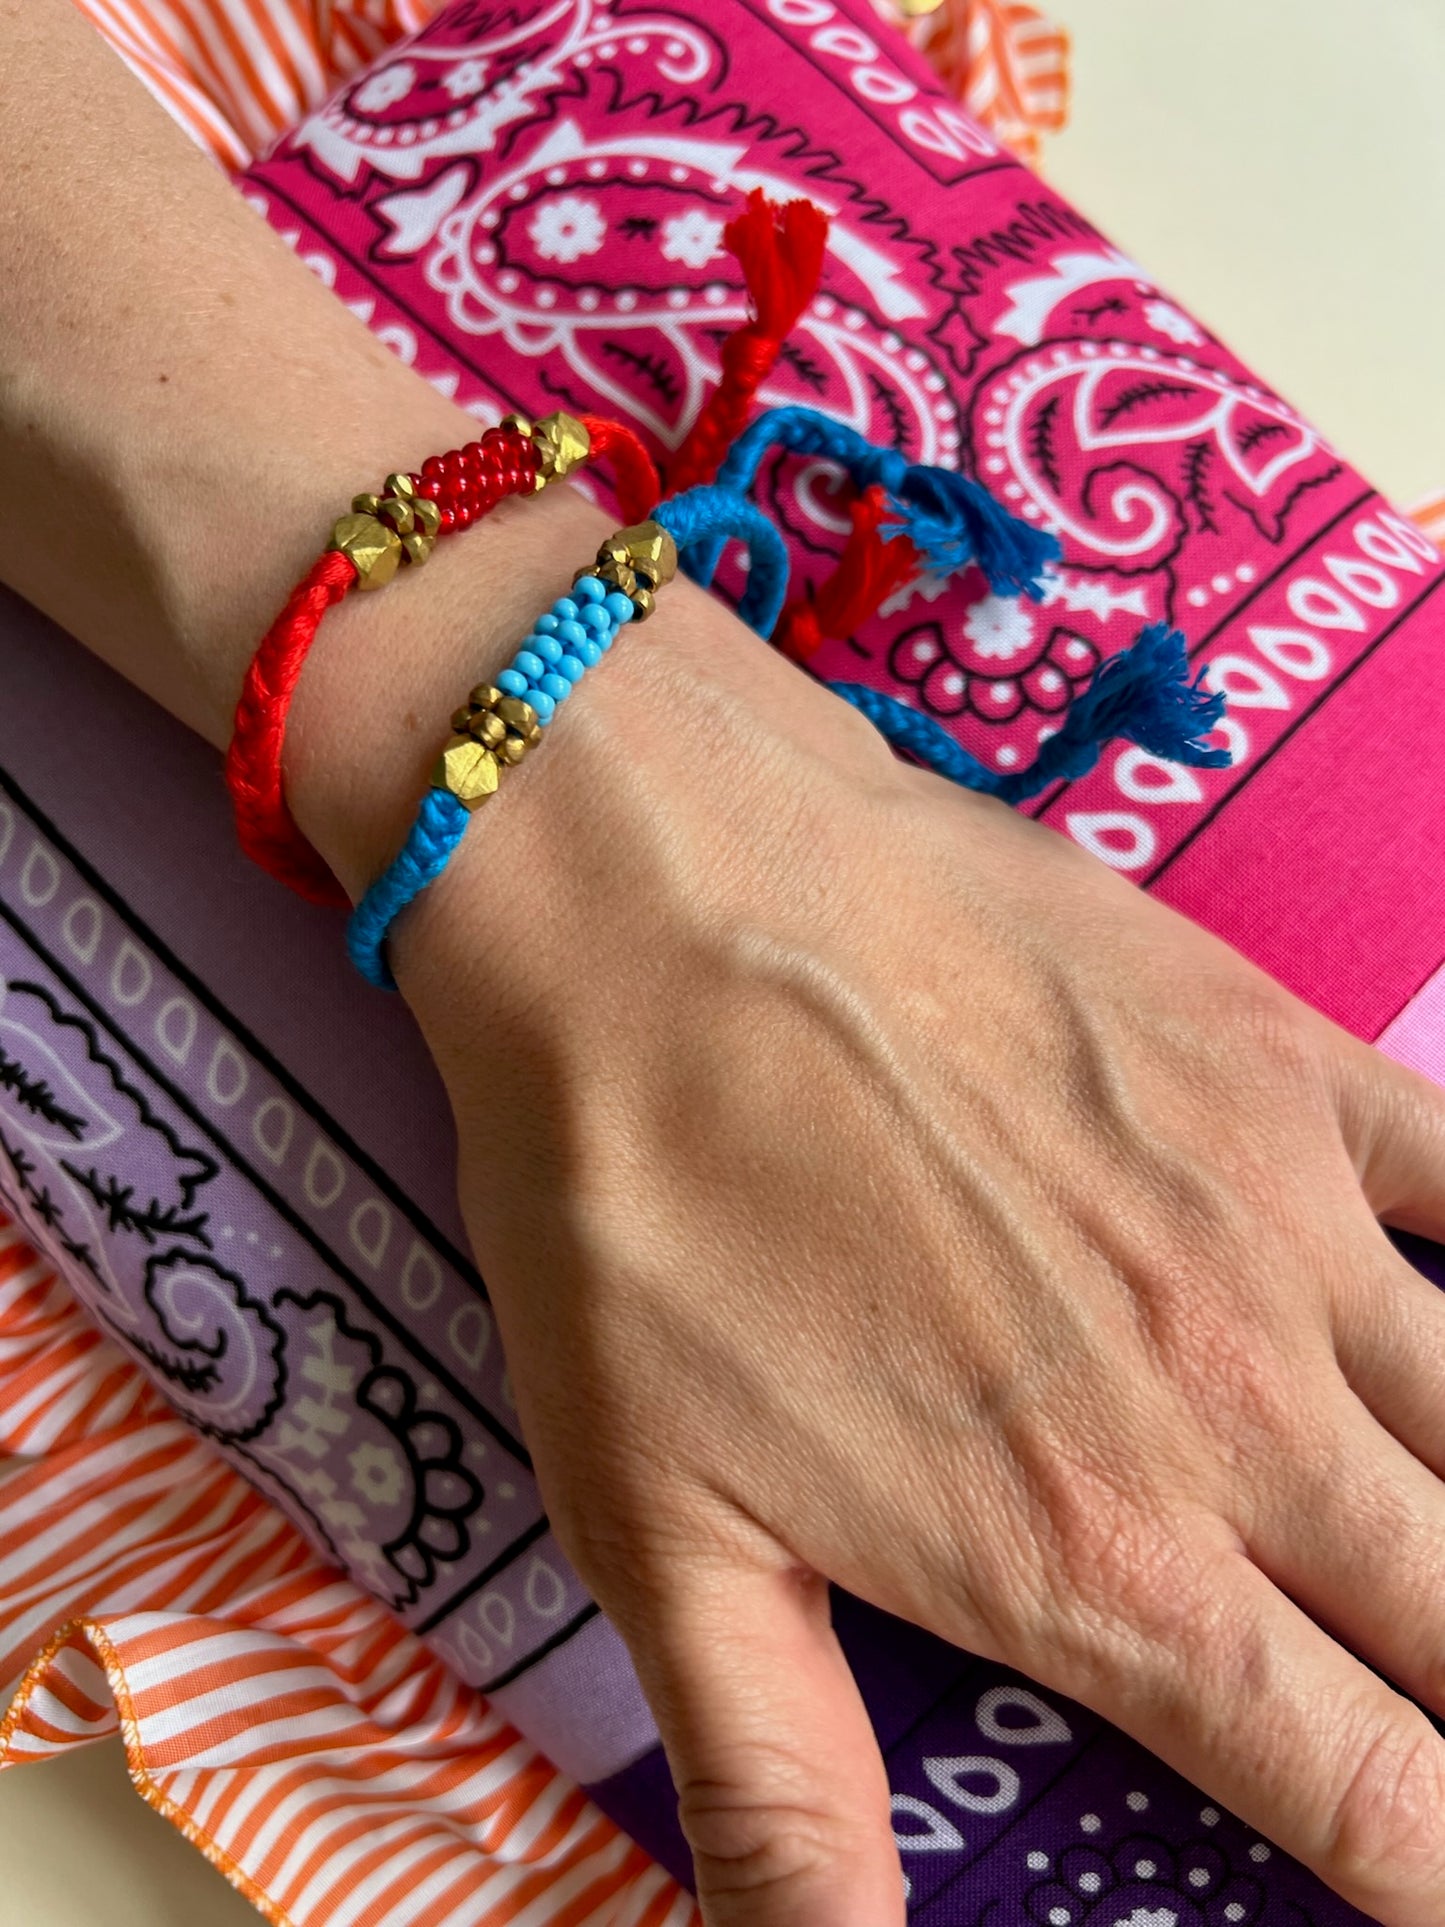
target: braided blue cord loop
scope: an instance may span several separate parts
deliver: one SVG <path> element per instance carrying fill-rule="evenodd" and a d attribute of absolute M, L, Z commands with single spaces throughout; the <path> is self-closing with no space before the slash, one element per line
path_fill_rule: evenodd
<path fill-rule="evenodd" d="M 719 484 L 695 487 L 660 504 L 653 517 L 671 532 L 681 559 L 691 550 L 720 554 L 728 539 L 735 538 L 745 543 L 750 557 L 747 589 L 736 613 L 761 636 L 768 637 L 777 623 L 786 594 L 790 566 L 783 538 L 771 520 L 739 491 Z"/>
<path fill-rule="evenodd" d="M 381 989 L 394 990 L 397 985 L 385 955 L 386 938 L 393 920 L 442 872 L 465 832 L 469 814 L 462 803 L 445 790 L 433 788 L 426 793 L 400 853 L 372 884 L 350 916 L 345 940 L 351 961 L 366 980 Z"/>
<path fill-rule="evenodd" d="M 1106 743 L 1124 739 L 1165 760 L 1201 768 L 1223 768 L 1231 763 L 1229 751 L 1210 747 L 1205 740 L 1225 714 L 1225 695 L 1205 689 L 1203 668 L 1190 682 L 1186 638 L 1163 623 L 1146 628 L 1131 647 L 1104 661 L 1070 709 L 1062 727 L 1042 745 L 1034 763 L 1023 771 L 1004 774 L 987 768 L 930 716 L 891 696 L 859 684 L 832 684 L 833 691 L 869 718 L 891 744 L 951 781 L 1016 806 L 1058 781 L 1075 781 L 1093 770 Z"/>
<path fill-rule="evenodd" d="M 826 457 L 844 468 L 860 491 L 875 484 L 884 490 L 898 521 L 880 530 L 885 539 L 905 533 L 922 555 L 927 572 L 945 576 L 977 562 L 995 594 L 1043 599 L 1043 576 L 1061 554 L 1058 538 L 1009 513 L 982 485 L 953 470 L 909 462 L 900 451 L 873 444 L 851 427 L 810 408 L 794 405 L 763 412 L 736 439 L 718 471 L 717 486 L 739 492 L 752 491 L 767 449 L 776 446 L 795 454 Z M 683 558 L 688 573 L 705 586 L 713 580 L 721 545 L 704 543 Z"/>

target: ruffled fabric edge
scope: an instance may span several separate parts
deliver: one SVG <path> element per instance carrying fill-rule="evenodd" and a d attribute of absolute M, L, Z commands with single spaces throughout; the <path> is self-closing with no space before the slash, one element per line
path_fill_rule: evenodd
<path fill-rule="evenodd" d="M 0 1725 L 0 1771 L 36 1762 L 119 1732 L 136 1789 L 278 1927 L 505 1927 L 698 1927 L 697 1904 L 476 1693 L 461 1683 L 377 1603 L 316 1558 L 292 1526 L 167 1409 L 8 1221 L 0 1218 L 0 1676 L 10 1705 Z"/>

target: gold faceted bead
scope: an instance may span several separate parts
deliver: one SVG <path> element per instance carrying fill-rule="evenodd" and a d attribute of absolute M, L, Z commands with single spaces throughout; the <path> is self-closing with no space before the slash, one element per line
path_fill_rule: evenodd
<path fill-rule="evenodd" d="M 501 760 L 510 765 L 518 765 L 528 752 L 530 745 L 520 736 L 508 734 L 497 747 L 496 753 Z"/>
<path fill-rule="evenodd" d="M 461 706 L 453 712 L 450 718 L 450 725 L 454 733 L 461 734 L 468 732 L 473 718 L 473 712 L 469 706 Z"/>
<path fill-rule="evenodd" d="M 566 412 L 558 411 L 538 421 L 532 431 L 532 439 L 537 453 L 539 486 L 563 478 L 588 459 L 591 446 L 589 433 L 583 423 Z"/>
<path fill-rule="evenodd" d="M 633 569 L 625 562 L 608 562 L 594 571 L 619 591 L 631 599 L 635 599 L 639 592 L 640 584 L 637 576 Z"/>
<path fill-rule="evenodd" d="M 382 499 L 377 493 L 359 493 L 352 498 L 351 508 L 354 513 L 366 514 L 374 517 L 378 514 Z"/>
<path fill-rule="evenodd" d="M 391 526 L 401 535 L 406 535 L 414 531 L 415 519 L 410 502 L 394 496 L 388 496 L 382 500 L 378 512 L 379 516 Z"/>
<path fill-rule="evenodd" d="M 495 713 L 504 724 L 530 744 L 539 740 L 542 732 L 537 713 L 533 707 L 523 699 L 504 695 L 495 706 Z"/>
<path fill-rule="evenodd" d="M 530 418 L 520 413 L 512 412 L 501 417 L 500 427 L 510 430 L 526 439 L 532 439 L 534 428 Z"/>
<path fill-rule="evenodd" d="M 504 692 L 496 686 L 485 684 L 479 684 L 470 691 L 468 700 L 472 709 L 492 709 L 503 700 Z"/>
<path fill-rule="evenodd" d="M 410 501 L 415 495 L 415 485 L 410 475 L 406 473 L 396 472 L 387 476 L 385 482 L 385 494 Z"/>
<path fill-rule="evenodd" d="M 440 511 L 434 501 L 429 498 L 418 495 L 412 499 L 411 504 L 417 528 L 424 534 L 433 538 L 438 534 L 440 526 Z"/>
<path fill-rule="evenodd" d="M 395 531 L 376 518 L 367 514 L 353 512 L 338 519 L 334 526 L 330 547 L 346 554 L 357 570 L 359 589 L 373 589 L 383 586 L 396 575 L 403 555 L 401 541 Z"/>
<path fill-rule="evenodd" d="M 630 594 L 636 613 L 635 620 L 640 621 L 645 620 L 655 611 L 655 597 L 651 588 L 644 584 L 640 583 Z"/>
<path fill-rule="evenodd" d="M 609 554 L 614 554 L 619 545 L 625 559 L 637 574 L 646 577 L 653 587 L 662 586 L 674 578 L 677 568 L 677 550 L 673 537 L 660 523 L 649 520 L 618 531 L 606 546 Z"/>
<path fill-rule="evenodd" d="M 495 750 L 506 740 L 507 728 L 501 717 L 492 710 L 473 711 L 466 727 L 469 733 L 488 748 Z"/>
<path fill-rule="evenodd" d="M 456 736 L 447 742 L 433 770 L 431 780 L 434 786 L 448 791 L 470 811 L 479 807 L 497 790 L 500 774 L 499 764 L 494 754 L 470 736 Z"/>
<path fill-rule="evenodd" d="M 417 531 L 402 534 L 402 546 L 408 560 L 412 564 L 418 566 L 426 561 L 435 546 L 435 538 Z"/>

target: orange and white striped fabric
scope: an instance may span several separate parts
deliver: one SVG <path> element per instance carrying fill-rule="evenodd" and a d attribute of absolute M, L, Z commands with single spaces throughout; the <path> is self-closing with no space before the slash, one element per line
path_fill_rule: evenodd
<path fill-rule="evenodd" d="M 1441 548 L 1445 550 L 1445 492 L 1418 504 L 1411 512 L 1412 517 L 1421 529 Z"/>
<path fill-rule="evenodd" d="M 228 169 L 241 169 L 327 96 L 337 84 L 375 59 L 385 46 L 422 26 L 443 0 L 75 0 L 120 55 L 186 131 Z M 908 23 L 909 34 L 968 109 L 998 140 L 1033 161 L 1038 159 L 1040 136 L 1065 125 L 1069 99 L 1068 37 L 1022 0 L 944 0 L 938 10 Z"/>
<path fill-rule="evenodd" d="M 421 27 L 437 9 L 440 0 L 76 0 L 80 7 L 161 103 L 194 139 L 229 169 L 241 169 L 327 97 L 339 81 L 373 61 L 389 44 Z"/>
<path fill-rule="evenodd" d="M 1070 41 L 1065 31 L 1022 0 L 942 0 L 940 7 L 909 22 L 908 34 L 963 105 L 999 142 L 1032 163 L 1039 161 L 1042 135 L 1061 130 L 1067 121 L 1070 96 Z"/>
<path fill-rule="evenodd" d="M 54 1272 L 0 1218 L 0 1705 L 0 1769 L 38 1761 L 120 1730 L 133 1783 L 278 1927 L 680 1927 L 698 1927 L 696 1903 L 501 1718 L 371 1599 L 318 1560 L 292 1527 L 175 1417 L 78 1307 Z"/>

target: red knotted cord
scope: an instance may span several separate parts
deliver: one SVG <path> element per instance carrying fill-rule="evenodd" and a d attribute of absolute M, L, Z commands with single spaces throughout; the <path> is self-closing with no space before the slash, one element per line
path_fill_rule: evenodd
<path fill-rule="evenodd" d="M 615 493 L 624 523 L 637 523 L 647 518 L 661 499 L 661 485 L 656 465 L 634 433 L 616 422 L 585 415 L 581 419 L 588 432 L 591 443 L 590 461 L 610 460 Z"/>
<path fill-rule="evenodd" d="M 851 505 L 851 529 L 835 571 L 811 596 L 788 602 L 773 633 L 773 643 L 794 660 L 806 663 L 826 639 L 852 637 L 875 613 L 888 596 L 920 572 L 922 558 L 905 533 L 885 537 L 882 530 L 891 512 L 883 489 L 871 486 Z"/>
<path fill-rule="evenodd" d="M 725 339 L 721 351 L 722 377 L 669 467 L 668 488 L 673 493 L 713 480 L 726 451 L 747 422 L 755 394 L 775 366 L 783 344 L 818 289 L 828 229 L 828 217 L 811 202 L 799 199 L 778 206 L 756 188 L 749 196 L 747 208 L 724 229 L 724 242 L 740 263 L 755 315 Z"/>

